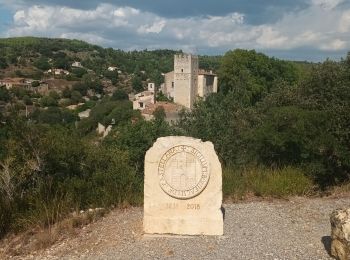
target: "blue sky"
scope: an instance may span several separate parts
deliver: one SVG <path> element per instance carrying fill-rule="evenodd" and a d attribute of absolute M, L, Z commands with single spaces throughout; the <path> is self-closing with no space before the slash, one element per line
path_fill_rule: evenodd
<path fill-rule="evenodd" d="M 80 39 L 106 47 L 120 48 L 125 50 L 142 49 L 156 49 L 160 48 L 177 49 L 199 54 L 222 54 L 231 49 L 239 48 L 248 49 L 254 49 L 279 58 L 297 60 L 321 61 L 327 58 L 338 59 L 345 56 L 350 49 L 350 0 L 218 0 L 214 1 L 202 0 L 78 0 L 0 0 L 0 37 L 33 36 L 72 38 Z"/>

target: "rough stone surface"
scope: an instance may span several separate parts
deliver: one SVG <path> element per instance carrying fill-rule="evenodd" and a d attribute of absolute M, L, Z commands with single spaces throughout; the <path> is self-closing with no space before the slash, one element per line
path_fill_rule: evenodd
<path fill-rule="evenodd" d="M 338 209 L 333 212 L 330 217 L 332 231 L 331 232 L 332 243 L 331 244 L 331 253 L 336 259 L 343 260 L 350 260 L 350 208 L 346 209 Z"/>
<path fill-rule="evenodd" d="M 188 137 L 167 137 L 159 138 L 150 150 L 146 153 L 145 164 L 144 207 L 144 233 L 157 234 L 204 235 L 223 235 L 223 216 L 221 208 L 222 204 L 222 176 L 221 165 L 216 154 L 212 143 L 199 140 Z"/>

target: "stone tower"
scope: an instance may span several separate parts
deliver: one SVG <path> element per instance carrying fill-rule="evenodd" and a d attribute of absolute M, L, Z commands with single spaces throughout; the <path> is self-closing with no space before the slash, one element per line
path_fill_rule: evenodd
<path fill-rule="evenodd" d="M 179 54 L 174 56 L 174 102 L 184 106 L 191 109 L 194 103 L 198 92 L 197 87 L 198 89 L 198 56 L 187 54 Z"/>

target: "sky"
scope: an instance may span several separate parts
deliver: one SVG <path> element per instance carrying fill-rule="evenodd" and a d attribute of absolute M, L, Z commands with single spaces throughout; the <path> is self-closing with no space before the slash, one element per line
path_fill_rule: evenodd
<path fill-rule="evenodd" d="M 322 61 L 328 58 L 336 60 L 346 56 L 350 48 L 350 0 L 209 0 L 24 0 L 0 0 L 0 37 L 33 36 L 78 39 L 103 46 L 126 50 L 157 49 L 174 49 L 196 54 L 220 55 L 231 49 L 253 49 L 281 59 L 316 61 Z"/>

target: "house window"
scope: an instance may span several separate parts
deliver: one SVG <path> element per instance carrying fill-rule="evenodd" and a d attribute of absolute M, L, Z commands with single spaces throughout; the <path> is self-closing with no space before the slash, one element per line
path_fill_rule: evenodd
<path fill-rule="evenodd" d="M 140 108 L 143 108 L 144 105 L 143 102 L 139 102 Z"/>
<path fill-rule="evenodd" d="M 183 69 L 181 69 L 181 72 L 183 72 Z"/>
<path fill-rule="evenodd" d="M 172 86 L 173 89 L 174 87 L 174 83 L 173 81 L 171 86 Z"/>

